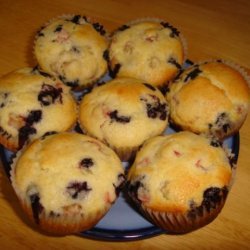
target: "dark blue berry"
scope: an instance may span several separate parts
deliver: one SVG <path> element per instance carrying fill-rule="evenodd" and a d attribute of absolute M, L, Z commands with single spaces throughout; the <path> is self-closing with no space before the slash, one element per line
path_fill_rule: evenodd
<path fill-rule="evenodd" d="M 76 24 L 80 24 L 81 15 L 75 15 L 72 19 L 68 20 Z"/>
<path fill-rule="evenodd" d="M 110 73 L 109 71 L 109 73 L 112 78 L 115 78 L 117 75 L 121 67 L 121 64 L 118 63 L 117 65 L 116 63 L 113 69 L 109 68 Z"/>
<path fill-rule="evenodd" d="M 62 103 L 62 92 L 63 92 L 62 88 L 55 88 L 54 86 L 47 84 L 43 84 L 41 90 L 38 95 L 38 99 L 41 103 L 42 105 L 47 106 L 51 104 L 55 103 L 56 99 L 57 100 L 61 103 Z"/>
<path fill-rule="evenodd" d="M 104 25 L 102 25 L 97 22 L 98 23 L 94 23 L 92 24 L 95 30 L 101 34 L 102 36 L 106 34 L 106 32 L 103 26 Z"/>
<path fill-rule="evenodd" d="M 36 123 L 40 121 L 42 117 L 42 111 L 40 110 L 33 110 L 27 115 L 29 116 L 25 119 L 26 125 L 27 126 L 32 126 L 34 122 L 35 123 Z"/>
<path fill-rule="evenodd" d="M 187 82 L 188 80 L 192 80 L 196 78 L 201 72 L 202 74 L 202 71 L 197 67 L 195 67 L 192 71 L 188 73 L 184 80 L 184 82 Z"/>
<path fill-rule="evenodd" d="M 161 120 L 166 120 L 167 116 L 167 107 L 166 103 L 161 103 L 159 98 L 158 97 L 154 95 L 149 95 L 152 97 L 152 101 L 150 101 L 144 98 L 141 98 L 140 100 L 146 103 L 147 116 L 153 119 L 158 118 Z"/>
<path fill-rule="evenodd" d="M 123 31 L 131 27 L 127 25 L 123 25 L 117 29 L 120 31 Z"/>
<path fill-rule="evenodd" d="M 116 196 L 118 197 L 121 191 L 124 186 L 125 182 L 125 178 L 126 179 L 124 174 L 119 174 L 118 177 L 118 181 L 119 185 L 117 187 L 113 182 L 113 185 L 115 189 Z"/>
<path fill-rule="evenodd" d="M 154 91 L 156 91 L 156 88 L 150 84 L 148 83 L 144 83 L 145 86 L 150 89 Z"/>
<path fill-rule="evenodd" d="M 89 169 L 90 168 L 94 165 L 94 163 L 92 159 L 93 158 L 83 158 L 80 162 L 80 168 L 85 168 Z"/>
<path fill-rule="evenodd" d="M 39 224 L 40 222 L 40 221 L 39 217 L 42 212 L 43 212 L 44 208 L 40 202 L 40 198 L 39 193 L 34 193 L 36 194 L 33 194 L 29 196 L 31 204 L 32 212 L 33 212 L 33 216 L 35 223 Z"/>
<path fill-rule="evenodd" d="M 170 57 L 168 61 L 168 63 L 172 64 L 173 65 L 179 70 L 183 69 L 182 68 L 181 66 L 177 61 L 177 60 L 172 57 Z"/>
<path fill-rule="evenodd" d="M 130 116 L 126 116 L 118 115 L 118 112 L 119 111 L 115 110 L 109 113 L 109 117 L 111 118 L 111 121 L 113 121 L 121 123 L 129 123 L 131 119 L 131 117 Z"/>
<path fill-rule="evenodd" d="M 82 195 L 85 196 L 88 192 L 92 190 L 88 185 L 86 181 L 85 182 L 81 182 L 76 181 L 72 182 L 66 187 L 67 192 L 71 197 L 72 199 L 76 199 L 81 197 Z"/>
<path fill-rule="evenodd" d="M 173 37 L 178 37 L 180 32 L 174 27 L 168 23 L 166 22 L 161 22 L 160 24 L 165 28 L 167 28 L 171 30 L 170 37 L 175 38 Z"/>
<path fill-rule="evenodd" d="M 59 24 L 54 31 L 56 34 L 56 32 L 60 32 L 62 29 L 63 25 L 61 24 Z"/>
<path fill-rule="evenodd" d="M 109 51 L 106 49 L 103 53 L 103 57 L 108 63 L 110 60 L 109 55 Z"/>

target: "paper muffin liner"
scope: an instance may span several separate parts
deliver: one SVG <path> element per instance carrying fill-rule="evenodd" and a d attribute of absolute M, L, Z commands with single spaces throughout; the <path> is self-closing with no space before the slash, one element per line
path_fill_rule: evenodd
<path fill-rule="evenodd" d="M 65 235 L 79 233 L 90 229 L 96 225 L 104 216 L 112 205 L 108 205 L 103 209 L 91 214 L 82 216 L 81 214 L 62 214 L 58 215 L 56 214 L 52 215 L 44 211 L 39 214 L 39 222 L 34 217 L 31 205 L 30 203 L 18 197 L 21 205 L 24 212 L 29 218 L 32 221 L 44 232 L 45 232 L 57 235 Z"/>
<path fill-rule="evenodd" d="M 55 21 L 61 19 L 69 19 L 75 17 L 73 16 L 78 16 L 75 14 L 63 14 L 56 17 L 52 18 L 46 22 L 41 26 L 40 30 L 38 29 L 34 39 L 32 51 L 33 57 L 37 63 L 39 67 L 40 67 L 35 54 L 35 47 L 37 40 L 39 37 L 37 34 L 44 28 Z M 80 85 L 76 87 L 72 87 L 68 85 L 65 83 L 66 86 L 70 87 L 73 91 L 78 92 L 82 91 L 86 89 L 91 88 L 103 77 L 107 74 L 108 70 L 108 63 L 105 59 L 107 66 L 105 72 L 104 72 L 97 78 L 93 80 L 89 80 L 87 83 L 83 84 L 78 84 Z M 109 42 L 109 37 L 110 37 L 109 33 L 105 27 L 96 20 L 96 18 L 88 16 L 82 15 L 78 15 L 84 18 L 85 22 L 92 25 L 94 24 L 98 24 L 102 27 L 105 32 L 104 36 L 103 34 L 102 36 L 106 39 L 107 43 L 107 48 L 108 50 Z M 58 78 L 60 77 L 56 74 L 57 73 L 51 71 L 50 74 Z M 65 82 L 60 79 L 60 81 Z M 83 23 L 80 24 L 84 24 L 84 21 Z"/>
<path fill-rule="evenodd" d="M 182 234 L 190 232 L 205 226 L 214 220 L 219 214 L 225 203 L 225 199 L 209 211 L 203 205 L 199 211 L 200 212 L 192 213 L 192 216 L 188 213 L 175 213 L 167 212 L 155 211 L 142 205 L 140 210 L 145 217 L 155 225 L 163 229 L 168 233 L 178 234 Z"/>
<path fill-rule="evenodd" d="M 129 196 L 135 206 L 142 215 L 144 217 L 154 225 L 164 230 L 169 234 L 182 234 L 191 232 L 205 226 L 214 220 L 218 216 L 225 204 L 226 199 L 227 197 L 227 193 L 225 196 L 221 196 L 221 199 L 214 204 L 213 202 L 207 202 L 199 207 L 182 212 L 171 212 L 166 210 L 164 211 L 160 211 L 147 207 L 146 204 L 140 202 L 135 198 L 133 194 L 128 191 Z"/>
<path fill-rule="evenodd" d="M 34 224 L 40 229 L 44 232 L 51 233 L 57 235 L 64 235 L 78 233 L 89 229 L 96 225 L 101 219 L 107 213 L 110 208 L 112 204 L 107 202 L 103 208 L 95 212 L 88 214 L 84 214 L 83 216 L 79 213 L 71 213 L 53 214 L 47 212 L 45 207 L 42 212 L 38 213 L 38 217 L 36 219 L 33 212 L 32 205 L 29 199 L 25 199 L 19 190 L 15 180 L 15 173 L 16 165 L 20 156 L 22 155 L 24 151 L 28 148 L 30 144 L 26 145 L 20 150 L 17 153 L 11 164 L 10 176 L 11 184 L 15 192 L 23 211 Z"/>

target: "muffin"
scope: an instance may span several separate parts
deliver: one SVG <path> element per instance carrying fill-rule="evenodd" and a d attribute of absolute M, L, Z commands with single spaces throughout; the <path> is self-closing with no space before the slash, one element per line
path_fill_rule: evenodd
<path fill-rule="evenodd" d="M 180 70 L 182 66 L 184 58 L 184 50 L 182 41 L 179 36 L 179 31 L 168 23 L 152 19 L 143 21 L 143 20 L 122 26 L 112 35 L 111 40 L 108 57 L 111 72 L 111 76 L 130 77 L 140 79 L 153 85 L 161 88 L 176 76 Z"/>
<path fill-rule="evenodd" d="M 147 141 L 139 151 L 133 164 L 128 174 L 128 191 L 133 201 L 147 219 L 156 225 L 170 233 L 186 233 L 204 226 L 212 221 L 220 212 L 224 204 L 231 184 L 232 172 L 230 162 L 224 150 L 216 143 L 207 138 L 186 131 L 168 135 L 155 137 Z"/>
<path fill-rule="evenodd" d="M 75 233 L 90 229 L 103 217 L 117 198 L 121 185 L 124 180 L 124 171 L 121 162 L 117 156 L 112 150 L 102 143 L 90 137 L 76 133 L 59 133 L 46 136 L 36 140 L 22 150 L 14 161 L 11 172 L 11 178 L 12 184 L 22 207 L 24 211 L 33 222 L 37 224 L 41 231 L 62 235 Z"/>
<path fill-rule="evenodd" d="M 106 31 L 104 29 L 102 25 L 96 22 L 91 23 L 85 16 L 77 15 L 74 16 L 65 16 L 57 18 L 51 21 L 39 30 L 36 37 L 34 49 L 34 53 L 40 67 L 45 71 L 58 77 L 67 85 L 77 90 L 85 88 L 90 86 L 107 72 L 107 63 L 103 56 L 103 55 L 109 45 L 105 36 Z"/>
<path fill-rule="evenodd" d="M 8 73 L 0 78 L 0 142 L 3 146 L 12 151 L 16 151 L 21 148 L 24 144 L 47 133 L 52 131 L 59 132 L 65 131 L 71 129 L 75 124 L 77 117 L 76 103 L 74 97 L 71 95 L 70 88 L 66 86 L 58 79 L 44 72 L 40 71 L 36 68 L 24 68 Z"/>
<path fill-rule="evenodd" d="M 111 147 L 120 157 L 124 161 L 132 159 L 139 146 L 147 139 L 153 136 L 163 133 L 168 124 L 168 106 L 162 93 L 155 87 L 147 83 L 143 83 L 139 80 L 131 78 L 116 78 L 98 87 L 94 88 L 92 92 L 84 96 L 79 106 L 79 123 L 84 132 L 102 141 Z"/>
<path fill-rule="evenodd" d="M 183 72 L 178 79 L 169 86 L 169 91 L 166 96 L 170 106 L 170 118 L 172 123 L 177 127 L 183 130 L 188 130 L 196 133 L 210 135 L 219 138 L 221 140 L 237 132 L 241 127 L 246 118 L 249 108 L 250 93 L 247 80 L 240 71 L 226 63 L 219 60 L 194 65 Z"/>

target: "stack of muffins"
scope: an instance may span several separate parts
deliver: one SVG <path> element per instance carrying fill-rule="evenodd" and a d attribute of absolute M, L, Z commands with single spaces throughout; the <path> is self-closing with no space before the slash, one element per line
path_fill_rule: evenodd
<path fill-rule="evenodd" d="M 230 155 L 223 147 L 223 140 L 238 132 L 245 120 L 249 109 L 249 100 L 250 94 L 247 76 L 241 68 L 225 61 L 217 60 L 195 64 L 186 69 L 183 67 L 186 55 L 185 42 L 179 31 L 167 22 L 156 19 L 147 19 L 137 20 L 122 26 L 111 34 L 107 34 L 102 24 L 80 15 L 66 15 L 51 20 L 38 31 L 34 43 L 34 52 L 38 66 L 16 70 L 0 78 L 0 143 L 7 149 L 17 153 L 11 165 L 11 182 L 23 209 L 34 222 L 44 231 L 62 235 L 80 232 L 91 228 L 103 217 L 118 197 L 121 189 L 128 193 L 133 203 L 149 221 L 170 233 L 186 233 L 208 224 L 218 215 L 224 204 L 231 185 L 235 168 Z M 171 134 L 165 133 L 169 126 L 174 127 L 177 133 Z M 126 172 L 122 166 L 122 161 L 128 161 L 130 164 Z M 109 75 L 105 83 L 101 79 L 108 71 Z"/>

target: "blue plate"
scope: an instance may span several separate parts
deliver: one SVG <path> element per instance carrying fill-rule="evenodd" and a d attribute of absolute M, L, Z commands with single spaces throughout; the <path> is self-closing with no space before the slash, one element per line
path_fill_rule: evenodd
<path fill-rule="evenodd" d="M 96 226 L 89 230 L 78 234 L 80 236 L 95 239 L 101 240 L 116 241 L 127 241 L 143 239 L 159 235 L 159 234 L 168 233 L 153 225 L 143 217 L 130 205 L 129 201 L 126 196 L 126 193 L 121 193 L 119 197 L 115 203 L 108 212 Z M 236 163 L 238 158 L 239 148 L 239 133 L 231 137 L 230 137 L 224 141 L 224 144 L 231 149 L 234 156 L 234 162 Z M 6 174 L 9 176 L 10 164 L 11 158 L 13 155 L 13 153 L 0 146 L 0 154 Z M 176 133 L 172 128 L 168 128 L 165 132 L 165 134 Z M 128 167 L 128 164 L 124 162 L 124 168 Z"/>
<path fill-rule="evenodd" d="M 127 198 L 125 193 L 121 193 L 119 197 L 115 203 L 109 211 L 97 225 L 90 230 L 83 232 L 77 235 L 85 237 L 101 240 L 118 241 L 127 241 L 134 240 L 143 239 L 155 236 L 166 232 L 159 228 L 153 225 L 138 213 L 130 204 Z M 228 146 L 232 151 L 234 155 L 234 162 L 236 163 L 238 158 L 239 148 L 239 133 L 229 138 L 224 141 L 224 144 Z M 0 146 L 0 156 L 2 160 L 6 173 L 9 177 L 9 164 L 11 160 L 13 153 L 7 150 Z M 100 82 L 105 82 L 111 79 L 107 73 Z M 190 60 L 187 60 L 184 65 L 184 69 L 193 64 Z M 165 134 L 176 133 L 172 128 L 168 128 L 165 132 Z M 80 99 L 83 93 L 76 93 L 76 98 Z M 128 167 L 128 163 L 124 163 L 124 168 Z"/>

